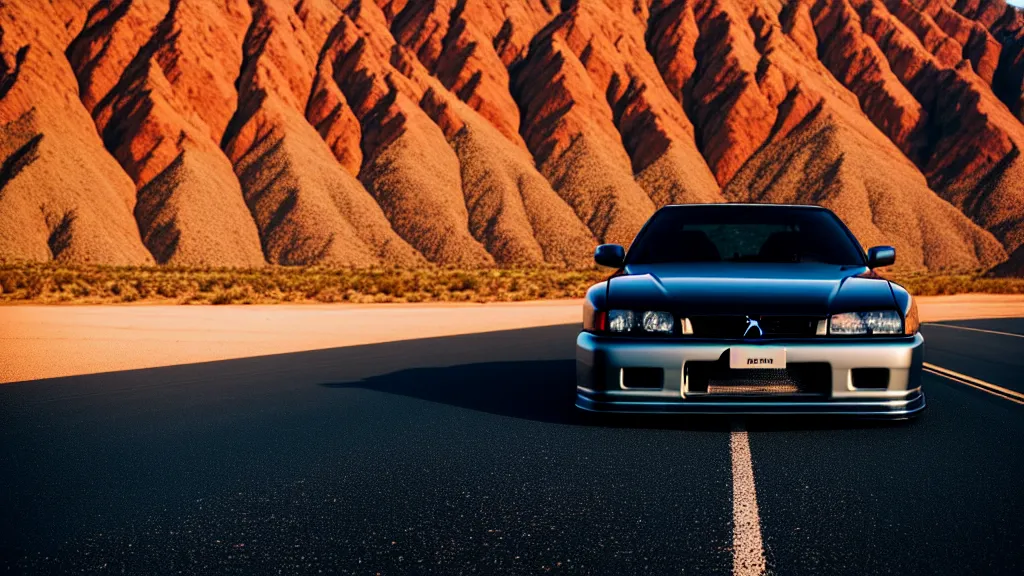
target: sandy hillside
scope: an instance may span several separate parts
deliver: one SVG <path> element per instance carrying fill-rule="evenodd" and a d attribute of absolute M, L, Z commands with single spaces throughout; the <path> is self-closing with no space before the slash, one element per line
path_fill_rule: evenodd
<path fill-rule="evenodd" d="M 739 201 L 825 204 L 839 214 L 865 244 L 894 244 L 904 269 L 973 269 L 995 267 L 1024 244 L 1024 13 L 995 0 L 86 0 L 0 2 L 0 258 L 126 264 L 257 266 L 263 263 L 357 265 L 437 263 L 456 266 L 586 264 L 595 242 L 629 242 L 652 211 L 667 203 Z"/>

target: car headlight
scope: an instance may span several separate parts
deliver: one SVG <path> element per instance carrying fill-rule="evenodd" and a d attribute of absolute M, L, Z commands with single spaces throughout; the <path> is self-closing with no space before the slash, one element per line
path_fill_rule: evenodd
<path fill-rule="evenodd" d="M 880 311 L 856 312 L 836 314 L 831 316 L 829 326 L 829 334 L 838 335 L 898 335 L 904 333 L 903 321 L 899 314 L 893 310 Z"/>
<path fill-rule="evenodd" d="M 608 314 L 608 329 L 612 332 L 627 332 L 633 329 L 634 323 L 634 312 L 626 310 L 611 310 Z"/>
<path fill-rule="evenodd" d="M 646 311 L 641 315 L 641 325 L 644 331 L 656 333 L 671 333 L 674 325 L 674 320 L 671 314 L 666 312 Z"/>
<path fill-rule="evenodd" d="M 649 333 L 672 334 L 674 327 L 674 317 L 669 312 L 651 311 L 636 312 L 628 310 L 612 310 L 607 313 L 607 330 L 614 333 L 625 333 L 637 330 Z"/>

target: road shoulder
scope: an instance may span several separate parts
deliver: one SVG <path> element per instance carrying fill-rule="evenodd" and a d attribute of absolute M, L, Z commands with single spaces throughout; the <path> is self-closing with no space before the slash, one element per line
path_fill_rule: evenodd
<path fill-rule="evenodd" d="M 404 340 L 576 323 L 581 322 L 581 302 L 576 299 L 514 303 L 468 304 L 440 304 L 204 306 L 151 305 L 105 306 L 22 306 L 0 307 L 0 383 L 240 358 Z M 972 294 L 918 298 L 920 313 L 924 322 L 1024 315 L 1024 296 Z"/>

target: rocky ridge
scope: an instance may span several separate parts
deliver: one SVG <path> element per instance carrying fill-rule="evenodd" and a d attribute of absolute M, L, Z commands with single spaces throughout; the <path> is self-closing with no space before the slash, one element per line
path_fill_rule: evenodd
<path fill-rule="evenodd" d="M 46 261 L 229 266 L 288 265 L 587 265 L 595 242 L 627 243 L 656 207 L 670 203 L 734 201 L 816 203 L 835 210 L 865 244 L 894 243 L 902 268 L 990 268 L 1024 245 L 1024 16 L 1001 0 L 189 0 L 67 0 L 53 3 L 0 2 L 0 258 Z"/>

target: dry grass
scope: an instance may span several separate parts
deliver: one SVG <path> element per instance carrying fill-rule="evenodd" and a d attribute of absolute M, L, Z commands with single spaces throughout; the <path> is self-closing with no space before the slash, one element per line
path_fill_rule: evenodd
<path fill-rule="evenodd" d="M 589 286 L 606 278 L 609 273 L 596 269 L 573 270 L 547 267 L 510 269 L 393 268 L 266 267 L 255 269 L 156 267 L 68 266 L 56 264 L 0 263 L 0 303 L 91 304 L 146 302 L 156 303 L 209 304 L 333 303 L 446 302 L 501 302 L 582 297 Z M 917 274 L 892 277 L 918 295 L 973 293 L 1024 294 L 1024 278 L 985 278 L 978 274 L 938 275 Z"/>
<path fill-rule="evenodd" d="M 999 278 L 985 277 L 981 271 L 977 273 L 942 274 L 919 273 L 898 275 L 890 274 L 886 276 L 905 287 L 913 294 L 920 296 L 948 295 L 968 293 L 1009 294 L 1024 294 L 1024 278 Z"/>
<path fill-rule="evenodd" d="M 54 264 L 0 264 L 0 303 L 93 304 L 144 302 L 192 304 L 245 304 L 300 303 L 475 302 L 516 301 L 581 297 L 589 286 L 607 277 L 607 272 L 596 270 L 572 270 L 549 268 L 463 270 L 435 267 L 409 269 L 386 268 L 267 267 L 255 269 L 148 267 L 70 266 Z"/>

